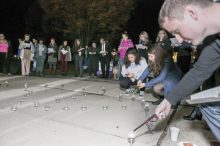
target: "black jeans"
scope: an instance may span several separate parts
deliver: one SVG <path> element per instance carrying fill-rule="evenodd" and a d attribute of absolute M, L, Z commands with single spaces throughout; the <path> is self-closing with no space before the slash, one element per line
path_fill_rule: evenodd
<path fill-rule="evenodd" d="M 0 53 L 0 73 L 3 73 L 4 72 L 4 68 L 5 68 L 7 73 L 10 73 L 10 62 L 9 58 L 6 58 L 6 53 Z"/>
<path fill-rule="evenodd" d="M 109 73 L 110 65 L 110 57 L 108 56 L 102 56 L 100 57 L 101 67 L 102 73 L 102 77 L 108 77 Z"/>
<path fill-rule="evenodd" d="M 120 79 L 120 87 L 124 89 L 129 89 L 131 86 L 136 85 L 137 85 L 137 81 L 138 82 L 136 79 L 133 83 L 130 78 L 126 77 L 123 77 L 121 81 Z M 144 91 L 145 89 L 146 88 L 141 88 L 140 91 Z"/>
<path fill-rule="evenodd" d="M 75 56 L 74 54 L 74 60 L 75 70 L 75 74 L 74 72 L 75 76 L 82 76 L 83 74 L 83 63 L 84 57 L 83 56 L 79 56 L 77 53 Z"/>
<path fill-rule="evenodd" d="M 94 76 L 97 76 L 98 64 L 98 56 L 94 55 L 90 55 L 89 58 L 89 75 L 91 76 L 93 72 Z"/>

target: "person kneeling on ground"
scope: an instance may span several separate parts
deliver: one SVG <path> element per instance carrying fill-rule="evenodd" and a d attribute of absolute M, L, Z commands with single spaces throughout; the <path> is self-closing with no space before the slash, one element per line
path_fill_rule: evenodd
<path fill-rule="evenodd" d="M 166 50 L 157 45 L 154 45 L 148 52 L 148 61 L 149 65 L 147 69 L 145 70 L 139 79 L 137 86 L 141 89 L 145 87 L 146 88 L 153 88 L 153 91 L 161 98 L 157 101 L 152 103 L 154 104 L 158 104 L 162 101 L 162 97 L 168 93 L 181 79 L 183 75 L 183 74 L 179 67 L 176 65 L 168 54 Z M 142 83 L 152 72 L 154 76 L 155 77 L 148 82 L 144 83 Z"/>
<path fill-rule="evenodd" d="M 122 72 L 121 73 L 123 77 L 121 81 L 120 82 L 120 87 L 126 89 L 125 95 L 129 95 L 132 91 L 131 85 L 136 85 L 138 80 L 144 71 L 147 67 L 148 66 L 146 61 L 142 56 L 141 58 L 138 52 L 135 48 L 129 48 L 126 53 L 124 61 L 124 64 L 122 68 Z M 144 95 L 144 87 L 140 89 L 140 97 L 143 97 Z"/>

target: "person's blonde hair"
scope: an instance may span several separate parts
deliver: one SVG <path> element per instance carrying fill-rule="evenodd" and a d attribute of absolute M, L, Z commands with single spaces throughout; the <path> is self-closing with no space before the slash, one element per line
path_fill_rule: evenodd
<path fill-rule="evenodd" d="M 165 34 L 163 40 L 168 38 L 168 36 L 165 30 L 160 30 L 157 35 L 157 37 L 155 43 L 156 44 L 158 44 L 160 41 L 160 36 L 159 38 L 160 32 L 163 32 Z"/>
<path fill-rule="evenodd" d="M 142 31 L 139 36 L 139 38 L 142 34 L 144 36 L 144 40 L 143 40 L 145 44 L 148 44 L 149 42 L 149 36 L 147 32 L 146 31 Z M 139 39 L 139 41 L 140 41 L 140 40 Z"/>
<path fill-rule="evenodd" d="M 213 4 L 212 0 L 165 0 L 161 8 L 158 19 L 159 24 L 163 29 L 163 25 L 166 17 L 167 18 L 170 20 L 176 19 L 180 20 L 184 19 L 183 18 L 184 9 L 185 9 L 187 5 L 193 5 L 198 6 L 202 8 L 204 8 L 208 7 Z"/>

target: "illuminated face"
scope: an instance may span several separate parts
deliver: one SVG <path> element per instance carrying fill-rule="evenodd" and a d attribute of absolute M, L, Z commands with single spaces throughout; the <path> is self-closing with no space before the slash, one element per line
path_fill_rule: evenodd
<path fill-rule="evenodd" d="M 148 60 L 152 62 L 155 62 L 155 54 L 149 53 L 148 54 Z"/>
<path fill-rule="evenodd" d="M 67 43 L 69 42 L 65 41 L 63 43 L 64 46 L 67 46 Z"/>
<path fill-rule="evenodd" d="M 78 40 L 77 39 L 76 43 L 79 47 L 80 45 L 80 41 Z"/>
<path fill-rule="evenodd" d="M 4 39 L 4 35 L 2 34 L 0 34 L 0 40 L 3 40 Z"/>
<path fill-rule="evenodd" d="M 96 48 L 96 43 L 92 43 L 92 47 L 95 48 Z"/>
<path fill-rule="evenodd" d="M 29 41 L 30 40 L 30 36 L 29 35 L 25 35 L 25 41 Z"/>
<path fill-rule="evenodd" d="M 166 36 L 166 32 L 162 30 L 160 32 L 159 30 L 158 36 L 159 34 L 159 38 L 164 38 Z"/>
<path fill-rule="evenodd" d="M 51 39 L 51 44 L 55 44 L 55 40 L 53 39 Z"/>
<path fill-rule="evenodd" d="M 43 40 L 40 40 L 39 43 L 42 44 L 43 44 Z"/>
<path fill-rule="evenodd" d="M 145 41 L 145 36 L 144 35 L 140 35 L 140 40 Z"/>
<path fill-rule="evenodd" d="M 127 40 L 128 38 L 128 36 L 124 34 L 122 34 L 122 38 L 123 40 Z"/>
<path fill-rule="evenodd" d="M 38 41 L 34 38 L 32 39 L 33 43 L 36 43 Z"/>
<path fill-rule="evenodd" d="M 136 59 L 135 55 L 131 54 L 128 54 L 128 59 L 131 63 L 135 62 L 135 57 Z"/>
<path fill-rule="evenodd" d="M 104 43 L 104 39 L 102 37 L 100 40 L 101 45 L 102 44 Z"/>
<path fill-rule="evenodd" d="M 206 27 L 205 26 L 205 22 L 202 21 L 202 12 L 197 9 L 198 10 L 190 9 L 192 10 L 186 9 L 188 10 L 185 10 L 183 19 L 181 20 L 175 19 L 171 20 L 167 18 L 165 18 L 165 23 L 164 21 L 163 27 L 169 32 L 175 36 L 177 40 L 181 43 L 184 41 L 185 41 L 194 45 L 198 45 L 199 44 L 204 40 L 205 36 Z"/>
<path fill-rule="evenodd" d="M 22 41 L 23 40 L 19 38 L 18 40 L 20 44 Z"/>

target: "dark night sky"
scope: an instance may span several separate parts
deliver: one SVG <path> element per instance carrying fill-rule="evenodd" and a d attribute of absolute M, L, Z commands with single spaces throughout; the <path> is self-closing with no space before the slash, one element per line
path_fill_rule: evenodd
<path fill-rule="evenodd" d="M 138 34 L 143 30 L 145 30 L 149 33 L 151 38 L 154 39 L 155 35 L 159 28 L 158 29 L 157 19 L 159 10 L 161 6 L 163 0 L 136 0 L 135 8 L 131 15 L 131 17 L 127 25 L 128 32 L 131 34 L 131 38 L 136 40 L 137 41 Z M 25 30 L 25 16 L 29 7 L 31 6 L 34 1 L 35 0 L 1 0 L 0 3 L 0 19 L 1 17 L 0 24 L 0 32 L 2 32 L 6 34 L 10 39 L 15 39 L 23 34 Z"/>
<path fill-rule="evenodd" d="M 163 2 L 163 0 L 137 0 L 136 5 L 136 7 L 129 21 L 128 22 L 128 29 L 131 35 L 132 39 L 134 39 L 136 42 L 138 38 L 140 32 L 144 30 L 148 32 L 151 39 L 154 39 L 151 41 L 154 41 L 156 34 L 159 29 L 158 22 L 158 14 L 161 6 Z"/>
<path fill-rule="evenodd" d="M 0 31 L 6 34 L 8 37 L 13 39 L 19 36 L 24 33 L 25 17 L 26 12 L 27 14 L 27 10 L 33 2 L 33 0 L 1 0 L 0 3 L 0 19 L 1 17 Z"/>

